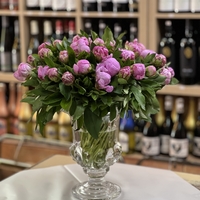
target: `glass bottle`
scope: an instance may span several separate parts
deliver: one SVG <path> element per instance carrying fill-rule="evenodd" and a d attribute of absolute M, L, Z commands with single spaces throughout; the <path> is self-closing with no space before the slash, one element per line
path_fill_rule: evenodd
<path fill-rule="evenodd" d="M 174 12 L 174 0 L 158 0 L 158 11 L 161 12 Z"/>
<path fill-rule="evenodd" d="M 200 12 L 200 0 L 190 0 L 190 11 L 193 13 Z"/>
<path fill-rule="evenodd" d="M 173 126 L 173 122 L 171 116 L 172 109 L 173 105 L 173 98 L 174 97 L 166 95 L 168 96 L 165 96 L 164 104 L 165 114 L 165 119 L 162 125 L 162 128 L 160 134 L 161 149 L 160 150 L 161 154 L 169 155 L 169 142 L 171 133 Z"/>
<path fill-rule="evenodd" d="M 3 10 L 8 10 L 9 8 L 9 0 L 1 0 L 0 3 L 0 8 Z"/>
<path fill-rule="evenodd" d="M 113 12 L 125 12 L 129 11 L 129 1 L 127 0 L 112 0 L 113 6 Z"/>
<path fill-rule="evenodd" d="M 8 118 L 8 113 L 9 115 L 8 111 L 6 97 L 6 84 L 4 83 L 0 83 L 0 106 L 1 104 L 0 109 L 0 135 L 2 135 L 8 132 L 8 122 L 7 124 L 8 120 L 7 122 Z"/>
<path fill-rule="evenodd" d="M 12 10 L 18 10 L 19 6 L 18 5 L 18 0 L 9 0 L 9 9 Z"/>
<path fill-rule="evenodd" d="M 129 39 L 129 41 L 132 41 L 138 37 L 138 29 L 136 25 L 134 24 L 136 23 L 130 23 L 130 31 L 129 36 L 130 34 Z"/>
<path fill-rule="evenodd" d="M 39 0 L 39 2 L 40 10 L 44 10 L 42 11 L 47 10 L 52 10 L 52 0 Z"/>
<path fill-rule="evenodd" d="M 97 0 L 97 11 L 99 12 L 112 11 L 112 0 Z"/>
<path fill-rule="evenodd" d="M 97 0 L 82 0 L 82 8 L 83 12 L 96 11 L 97 11 Z"/>
<path fill-rule="evenodd" d="M 174 10 L 176 13 L 181 12 L 190 12 L 190 0 L 174 0 Z"/>
<path fill-rule="evenodd" d="M 44 28 L 43 33 L 44 31 L 44 36 L 43 41 L 46 42 L 51 42 L 51 40 L 53 33 L 52 26 L 52 22 L 49 20 L 45 20 L 44 23 Z"/>
<path fill-rule="evenodd" d="M 72 42 L 73 38 L 74 37 L 76 33 L 75 26 L 75 20 L 69 20 L 69 26 L 68 37 L 68 41 L 71 42 Z"/>
<path fill-rule="evenodd" d="M 76 11 L 77 5 L 77 0 L 66 0 L 66 8 L 67 12 L 72 12 Z"/>
<path fill-rule="evenodd" d="M 63 21 L 58 19 L 57 21 L 56 19 L 55 26 L 55 39 L 57 39 L 62 40 L 64 36 L 64 30 Z"/>
<path fill-rule="evenodd" d="M 187 136 L 187 132 L 186 128 L 184 124 L 184 109 L 185 105 L 184 102 L 184 98 L 180 97 L 179 96 L 176 100 L 176 101 L 177 121 L 174 124 L 171 133 L 170 140 L 169 153 L 170 157 L 178 159 L 183 159 L 187 158 L 188 154 L 189 142 Z"/>
<path fill-rule="evenodd" d="M 39 10 L 40 9 L 39 4 L 39 0 L 26 0 L 26 6 L 28 10 Z"/>
<path fill-rule="evenodd" d="M 144 127 L 146 123 L 144 120 L 134 120 L 134 126 L 135 142 L 135 151 L 140 152 L 141 152 L 142 146 L 142 140 Z"/>
<path fill-rule="evenodd" d="M 156 115 L 151 115 L 152 121 L 150 122 L 146 122 L 146 123 L 143 130 L 142 147 L 142 154 L 146 156 L 156 156 L 160 154 L 160 139 L 158 131 L 158 127 L 156 123 L 155 116 Z"/>
<path fill-rule="evenodd" d="M 30 38 L 28 48 L 28 52 L 27 50 L 28 55 L 29 55 L 33 54 L 38 53 L 38 47 L 40 43 L 39 40 L 39 32 L 38 21 L 34 20 L 31 20 L 30 25 Z"/>
<path fill-rule="evenodd" d="M 66 3 L 70 0 L 65 1 L 67 0 L 58 0 L 60 1 L 56 0 L 52 0 L 52 10 L 55 11 L 65 11 L 66 9 Z"/>

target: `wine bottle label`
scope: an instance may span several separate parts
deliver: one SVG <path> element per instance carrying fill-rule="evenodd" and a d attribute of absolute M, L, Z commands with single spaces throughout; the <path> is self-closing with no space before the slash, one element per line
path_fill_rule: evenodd
<path fill-rule="evenodd" d="M 43 8 L 48 7 L 52 7 L 52 0 L 40 0 L 39 3 L 40 7 L 45 7 Z M 59 2 L 60 4 L 60 1 Z"/>
<path fill-rule="evenodd" d="M 196 12 L 200 12 L 200 0 L 190 0 L 190 6 L 191 12 L 194 12 L 192 13 Z"/>
<path fill-rule="evenodd" d="M 186 47 L 184 50 L 184 54 L 187 59 L 191 59 L 193 55 L 193 52 L 191 48 L 190 47 Z"/>
<path fill-rule="evenodd" d="M 194 137 L 193 142 L 193 154 L 197 156 L 200 156 L 200 137 Z"/>
<path fill-rule="evenodd" d="M 69 11 L 76 10 L 77 4 L 76 6 L 76 1 L 74 0 L 67 0 L 66 3 L 66 10 Z"/>
<path fill-rule="evenodd" d="M 0 55 L 1 61 L 1 71 L 8 72 L 12 71 L 11 70 L 11 52 L 1 52 L 1 57 Z"/>
<path fill-rule="evenodd" d="M 159 0 L 158 5 L 158 11 L 163 12 L 170 12 L 174 10 L 174 0 Z"/>
<path fill-rule="evenodd" d="M 46 138 L 53 139 L 57 139 L 58 137 L 58 128 L 57 124 L 48 124 L 47 126 L 46 124 L 45 134 Z"/>
<path fill-rule="evenodd" d="M 163 47 L 162 50 L 162 54 L 166 56 L 166 58 L 172 57 L 171 56 L 171 49 L 167 46 L 165 47 Z"/>
<path fill-rule="evenodd" d="M 155 156 L 153 155 L 158 155 L 160 152 L 160 138 L 158 137 L 151 137 L 143 136 L 142 141 L 142 152 L 144 155 Z"/>
<path fill-rule="evenodd" d="M 66 126 L 68 125 L 63 126 L 59 125 L 59 140 L 64 141 L 71 141 L 72 135 L 72 130 L 71 126 Z"/>
<path fill-rule="evenodd" d="M 0 135 L 7 133 L 7 120 L 3 118 L 0 118 Z"/>
<path fill-rule="evenodd" d="M 141 151 L 142 147 L 142 141 L 143 133 L 141 132 L 136 132 L 135 135 L 135 150 L 137 151 Z"/>
<path fill-rule="evenodd" d="M 169 155 L 172 157 L 182 158 L 186 158 L 188 155 L 189 142 L 188 139 L 179 139 L 171 138 L 170 141 L 169 151 Z"/>
<path fill-rule="evenodd" d="M 169 142 L 170 136 L 166 135 L 160 135 L 160 141 L 161 143 L 160 152 L 164 154 L 168 154 L 169 152 Z"/>
<path fill-rule="evenodd" d="M 190 9 L 190 0 L 175 0 L 174 4 L 174 8 L 175 12 L 188 12 Z"/>
<path fill-rule="evenodd" d="M 52 0 L 52 9 L 55 10 L 64 10 L 66 7 L 66 2 L 70 1 L 68 0 L 69 1 L 63 0 L 59 0 L 59 3 L 58 0 Z"/>
<path fill-rule="evenodd" d="M 39 5 L 39 0 L 26 0 L 26 3 L 27 7 L 38 7 Z"/>
<path fill-rule="evenodd" d="M 129 149 L 129 139 L 128 134 L 122 131 L 120 131 L 119 134 L 119 141 L 122 147 L 122 151 L 126 153 L 128 153 Z"/>
<path fill-rule="evenodd" d="M 18 130 L 19 128 L 19 135 L 27 135 L 27 122 L 21 121 L 19 121 Z"/>

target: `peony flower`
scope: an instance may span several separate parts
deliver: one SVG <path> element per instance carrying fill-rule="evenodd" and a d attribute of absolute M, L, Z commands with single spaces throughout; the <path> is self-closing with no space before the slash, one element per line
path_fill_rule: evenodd
<path fill-rule="evenodd" d="M 27 58 L 27 64 L 28 62 L 31 66 L 32 65 L 35 59 L 32 55 L 29 55 Z"/>
<path fill-rule="evenodd" d="M 59 79 L 58 72 L 57 68 L 50 68 L 47 70 L 47 74 L 50 80 L 57 82 Z"/>
<path fill-rule="evenodd" d="M 145 58 L 147 55 L 156 54 L 156 52 L 152 50 L 148 49 L 146 49 L 142 51 L 140 55 L 142 58 Z"/>
<path fill-rule="evenodd" d="M 99 71 L 108 73 L 112 77 L 118 73 L 120 69 L 120 65 L 118 61 L 114 58 L 111 57 L 109 58 L 98 64 L 97 63 L 96 71 Z"/>
<path fill-rule="evenodd" d="M 166 69 L 168 68 L 163 68 L 160 73 L 160 75 L 165 76 L 166 77 L 165 81 L 165 85 L 169 84 L 171 81 L 172 76 L 170 70 Z"/>
<path fill-rule="evenodd" d="M 77 42 L 81 37 L 79 35 L 75 35 L 72 40 L 72 43 Z"/>
<path fill-rule="evenodd" d="M 75 79 L 75 78 L 72 73 L 71 73 L 67 71 L 68 72 L 65 72 L 62 76 L 62 81 L 65 85 L 69 86 L 72 85 Z"/>
<path fill-rule="evenodd" d="M 62 45 L 62 41 L 58 39 L 57 39 L 53 41 L 53 46 L 57 46 L 57 44 Z"/>
<path fill-rule="evenodd" d="M 85 37 L 80 37 L 80 38 L 71 43 L 70 47 L 72 48 L 77 55 L 82 52 L 84 51 L 85 52 L 89 53 L 90 51 L 89 42 L 87 38 Z"/>
<path fill-rule="evenodd" d="M 123 61 L 125 61 L 129 59 L 130 60 L 134 60 L 135 59 L 135 55 L 133 51 L 127 50 L 121 50 L 121 56 Z"/>
<path fill-rule="evenodd" d="M 93 42 L 94 44 L 100 46 L 104 46 L 105 45 L 104 40 L 103 40 L 100 38 L 96 38 Z"/>
<path fill-rule="evenodd" d="M 121 68 L 118 75 L 120 78 L 123 78 L 127 80 L 130 78 L 131 74 L 131 70 L 130 66 L 126 66 L 122 68 Z"/>
<path fill-rule="evenodd" d="M 59 60 L 64 63 L 67 63 L 68 61 L 68 52 L 65 50 L 61 51 L 59 53 Z"/>
<path fill-rule="evenodd" d="M 108 57 L 109 53 L 108 49 L 105 47 L 99 46 L 95 46 L 93 49 L 93 53 L 94 55 L 97 59 L 99 61 L 106 59 Z"/>
<path fill-rule="evenodd" d="M 166 63 L 167 61 L 166 62 L 166 57 L 162 54 L 156 54 L 155 58 L 154 65 L 159 68 L 163 67 Z"/>
<path fill-rule="evenodd" d="M 40 80 L 44 80 L 44 79 L 47 74 L 47 72 L 49 68 L 49 66 L 43 66 L 45 67 L 41 66 L 38 66 L 38 77 Z"/>
<path fill-rule="evenodd" d="M 20 63 L 18 67 L 17 71 L 14 72 L 14 76 L 17 80 L 22 81 L 26 80 L 26 79 L 30 74 L 32 70 L 32 67 L 27 63 Z"/>
<path fill-rule="evenodd" d="M 41 50 L 40 48 L 40 52 L 39 50 L 38 55 L 41 57 L 39 58 L 43 58 L 48 57 L 53 55 L 52 51 L 50 49 L 46 48 L 42 48 Z"/>
<path fill-rule="evenodd" d="M 136 80 L 140 80 L 144 78 L 145 76 L 145 65 L 141 63 L 137 63 L 135 64 L 134 64 L 132 69 L 133 71 L 133 75 Z"/>
<path fill-rule="evenodd" d="M 51 43 L 49 42 L 46 42 L 42 43 L 40 46 L 39 44 L 38 51 L 39 52 L 42 48 L 46 48 L 48 45 L 51 46 Z"/>
<path fill-rule="evenodd" d="M 91 65 L 89 61 L 85 59 L 81 59 L 83 60 L 80 60 L 77 62 L 78 63 L 73 65 L 73 69 L 75 74 L 87 74 L 91 69 Z"/>
<path fill-rule="evenodd" d="M 128 40 L 125 44 L 125 48 L 128 50 L 130 50 L 134 52 L 135 54 L 135 56 L 139 56 L 140 55 L 142 51 L 146 49 L 144 45 L 141 43 L 139 43 L 137 39 L 134 39 L 132 42 L 128 42 Z"/>
<path fill-rule="evenodd" d="M 102 89 L 106 91 L 107 92 L 112 92 L 114 88 L 112 88 L 114 87 L 109 85 L 109 84 L 111 81 L 111 75 L 105 72 L 97 71 L 96 72 L 96 88 L 98 89 Z"/>
<path fill-rule="evenodd" d="M 150 77 L 156 74 L 156 67 L 152 65 L 150 65 L 146 67 L 146 71 L 145 75 L 148 77 Z"/>
<path fill-rule="evenodd" d="M 174 69 L 172 67 L 168 67 L 168 69 L 170 72 L 172 77 L 176 76 L 175 75 Z"/>

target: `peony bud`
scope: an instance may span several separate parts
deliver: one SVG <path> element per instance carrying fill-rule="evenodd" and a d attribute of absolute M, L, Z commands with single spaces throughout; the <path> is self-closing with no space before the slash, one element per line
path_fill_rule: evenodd
<path fill-rule="evenodd" d="M 103 40 L 100 38 L 96 38 L 93 42 L 95 45 L 100 46 L 104 46 L 105 45 L 104 40 Z"/>
<path fill-rule="evenodd" d="M 67 71 L 68 72 L 65 72 L 62 76 L 62 81 L 64 84 L 69 86 L 72 85 L 75 79 L 75 78 L 72 73 L 71 73 Z"/>
<path fill-rule="evenodd" d="M 145 75 L 148 77 L 150 77 L 156 74 L 156 70 L 155 66 L 151 65 L 150 65 L 146 67 L 146 71 Z"/>
<path fill-rule="evenodd" d="M 168 69 L 170 72 L 172 77 L 176 76 L 175 75 L 174 69 L 172 67 L 168 67 Z"/>
<path fill-rule="evenodd" d="M 60 50 L 59 56 L 59 60 L 64 63 L 67 63 L 68 61 L 68 52 L 65 50 L 61 51 Z"/>
<path fill-rule="evenodd" d="M 134 64 L 132 69 L 133 71 L 133 75 L 136 80 L 140 80 L 144 78 L 145 76 L 145 65 L 141 63 L 137 63 L 135 64 Z"/>
<path fill-rule="evenodd" d="M 46 48 L 49 44 L 50 45 L 52 44 L 49 42 L 46 42 L 42 43 L 40 46 L 39 44 L 38 51 L 39 52 L 42 48 Z"/>
<path fill-rule="evenodd" d="M 44 79 L 47 74 L 47 72 L 49 68 L 49 66 L 43 66 L 45 67 L 41 66 L 38 66 L 38 77 L 40 80 L 44 80 Z"/>
<path fill-rule="evenodd" d="M 32 68 L 29 64 L 25 63 L 20 63 L 18 67 L 17 71 L 14 72 L 14 76 L 17 80 L 22 81 L 26 80 L 26 79 L 30 74 L 32 70 Z"/>
<path fill-rule="evenodd" d="M 163 67 L 166 63 L 166 57 L 162 54 L 157 54 L 155 57 L 154 65 L 159 68 Z"/>
<path fill-rule="evenodd" d="M 109 54 L 109 53 L 108 49 L 105 47 L 99 46 L 95 46 L 93 49 L 93 53 L 95 57 L 96 57 L 98 61 L 100 61 L 107 58 Z"/>
<path fill-rule="evenodd" d="M 38 54 L 40 57 L 41 58 L 49 57 L 53 55 L 52 51 L 50 49 L 46 48 L 42 48 L 38 53 Z"/>
<path fill-rule="evenodd" d="M 35 59 L 32 55 L 29 55 L 27 58 L 27 63 L 30 63 L 28 64 L 33 65 L 33 63 Z"/>
<path fill-rule="evenodd" d="M 131 74 L 131 70 L 130 66 L 126 66 L 122 68 L 121 68 L 118 75 L 120 78 L 123 78 L 127 80 L 130 78 Z"/>
<path fill-rule="evenodd" d="M 128 42 L 128 41 L 125 43 L 125 47 L 127 50 L 131 50 L 132 51 L 135 53 L 135 56 L 139 56 L 144 49 L 145 51 L 145 46 L 141 43 L 139 43 L 137 39 L 134 39 L 133 42 Z"/>
<path fill-rule="evenodd" d="M 156 56 L 156 52 L 152 50 L 148 49 L 146 49 L 142 51 L 140 55 L 143 59 L 144 58 L 148 55 L 155 54 Z"/>
<path fill-rule="evenodd" d="M 121 50 L 121 56 L 123 61 L 125 61 L 129 59 L 130 60 L 134 60 L 135 59 L 135 55 L 133 51 L 127 50 Z"/>
<path fill-rule="evenodd" d="M 53 46 L 55 46 L 56 48 L 57 44 L 62 45 L 62 41 L 58 39 L 57 39 L 53 41 Z"/>
<path fill-rule="evenodd" d="M 58 72 L 57 68 L 50 68 L 47 70 L 47 74 L 49 78 L 49 79 L 55 82 L 57 82 L 59 79 Z"/>
<path fill-rule="evenodd" d="M 170 83 L 171 81 L 172 76 L 170 70 L 166 69 L 168 68 L 163 68 L 160 73 L 160 75 L 165 76 L 166 77 L 164 85 L 165 84 L 166 85 Z"/>
<path fill-rule="evenodd" d="M 87 74 L 91 69 L 91 65 L 88 60 L 83 59 L 81 60 L 80 60 L 77 62 L 78 63 L 73 65 L 73 69 L 75 74 Z"/>

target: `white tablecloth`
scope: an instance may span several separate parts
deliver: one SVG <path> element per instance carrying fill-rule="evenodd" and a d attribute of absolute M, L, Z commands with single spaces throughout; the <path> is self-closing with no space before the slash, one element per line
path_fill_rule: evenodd
<path fill-rule="evenodd" d="M 122 195 L 116 200 L 200 200 L 200 191 L 191 185 L 173 172 L 165 170 L 124 164 L 117 163 L 110 167 L 110 170 L 106 176 L 106 180 L 119 184 L 122 190 Z M 24 170 L 0 182 L 0 200 L 75 200 L 71 193 L 72 187 L 78 183 L 87 180 L 87 177 L 80 166 L 76 164 L 72 164 L 70 165 L 60 166 L 38 169 Z"/>

